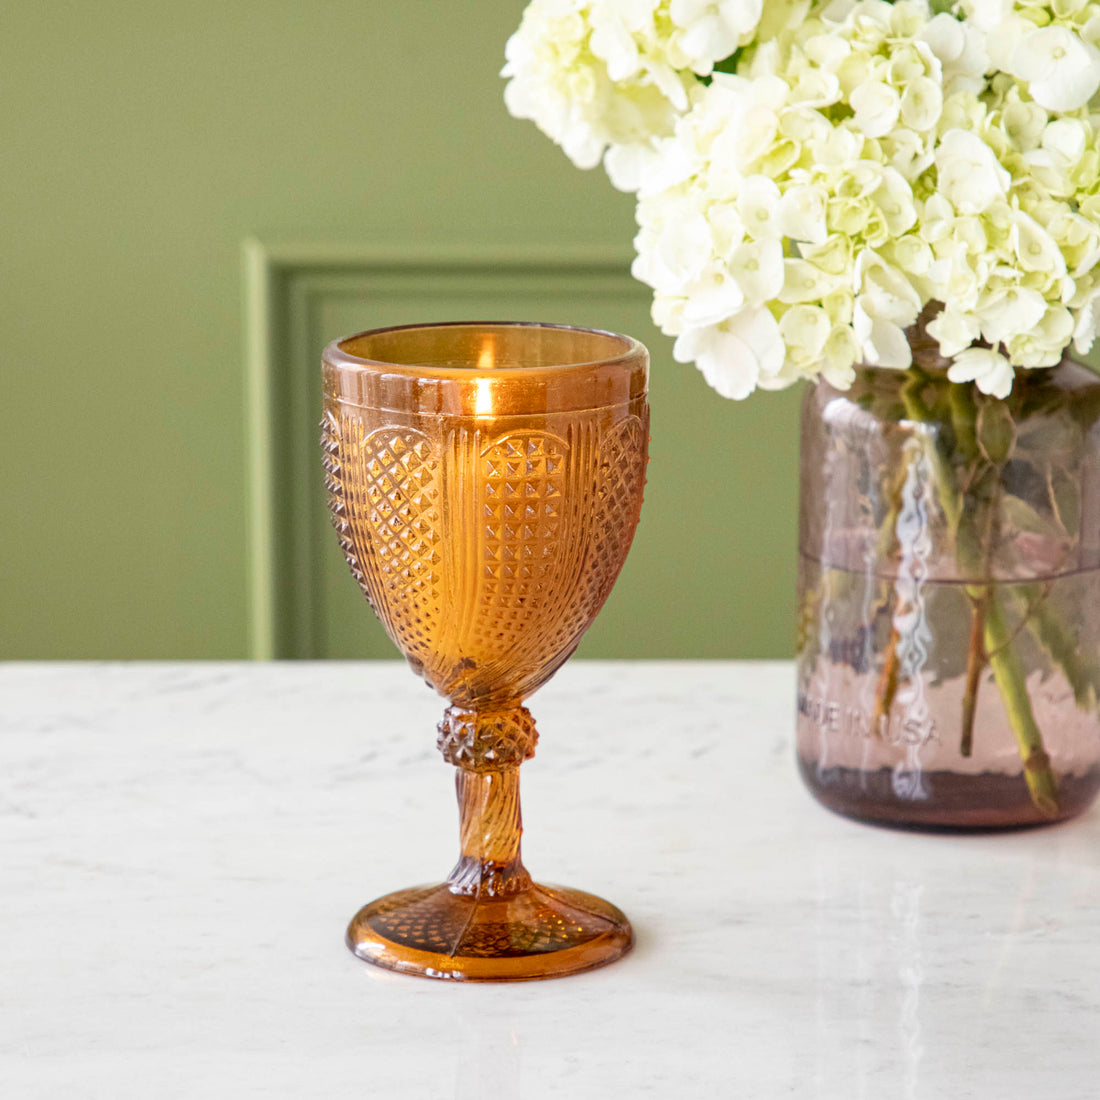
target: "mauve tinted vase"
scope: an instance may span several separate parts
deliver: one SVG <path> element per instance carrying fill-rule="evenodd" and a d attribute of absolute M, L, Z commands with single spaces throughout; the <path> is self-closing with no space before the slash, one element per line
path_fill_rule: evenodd
<path fill-rule="evenodd" d="M 911 828 L 1004 828 L 1058 821 L 1084 811 L 1100 787 L 1100 379 L 1070 360 L 1053 369 L 1018 373 L 1012 394 L 1003 402 L 948 381 L 934 353 L 914 341 L 916 366 L 907 372 L 865 368 L 847 393 L 820 383 L 806 391 L 802 424 L 799 599 L 798 756 L 802 777 L 818 800 L 843 815 Z"/>

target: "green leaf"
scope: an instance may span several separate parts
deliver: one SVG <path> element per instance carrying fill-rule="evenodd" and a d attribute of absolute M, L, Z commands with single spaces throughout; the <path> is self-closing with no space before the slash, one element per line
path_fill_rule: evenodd
<path fill-rule="evenodd" d="M 723 59 L 715 63 L 713 67 L 715 72 L 720 72 L 730 74 L 735 74 L 737 70 L 737 66 L 743 54 L 743 49 L 739 48 L 734 53 Z"/>
<path fill-rule="evenodd" d="M 1078 634 L 1049 604 L 1041 604 L 1034 613 L 1028 615 L 1027 624 L 1032 633 L 1054 661 L 1061 666 L 1072 689 L 1078 706 L 1087 711 L 1096 711 L 1100 697 L 1100 665 L 1093 656 L 1081 648 Z"/>
<path fill-rule="evenodd" d="M 736 74 L 737 66 L 741 59 L 744 52 L 743 48 L 738 48 L 732 54 L 725 58 L 714 63 L 713 68 L 713 73 L 717 73 Z M 713 80 L 713 74 L 698 77 L 700 83 L 709 86 Z"/>
<path fill-rule="evenodd" d="M 1010 458 L 1016 444 L 1016 427 L 1011 414 L 1001 401 L 993 401 L 982 406 L 978 413 L 976 426 L 977 442 L 986 458 L 995 465 L 1001 466 Z"/>
<path fill-rule="evenodd" d="M 1046 538 L 1064 540 L 1066 534 L 1058 524 L 1046 518 L 1020 497 L 1012 495 L 1004 495 L 1001 505 L 1004 520 L 1008 526 L 1018 531 L 1032 533 Z"/>

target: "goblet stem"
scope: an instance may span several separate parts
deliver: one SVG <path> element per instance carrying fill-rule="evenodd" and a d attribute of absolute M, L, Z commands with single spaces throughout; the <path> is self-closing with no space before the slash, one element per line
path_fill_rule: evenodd
<path fill-rule="evenodd" d="M 451 893 L 474 896 L 505 897 L 530 888 L 531 878 L 522 863 L 520 851 L 522 828 L 519 793 L 519 767 L 515 766 L 493 771 L 477 771 L 460 767 L 456 769 L 456 791 L 459 805 L 461 856 L 447 880 Z"/>
<path fill-rule="evenodd" d="M 529 711 L 517 704 L 486 706 L 450 706 L 439 726 L 439 745 L 445 760 L 456 766 L 456 787 L 460 816 L 460 859 L 444 883 L 391 893 L 361 909 L 348 929 L 348 944 L 360 958 L 390 969 L 437 978 L 469 980 L 521 980 L 574 973 L 606 964 L 630 950 L 633 932 L 621 911 L 598 897 L 568 888 L 533 883 L 520 858 L 522 827 L 519 796 L 519 767 L 534 751 L 537 735 Z"/>

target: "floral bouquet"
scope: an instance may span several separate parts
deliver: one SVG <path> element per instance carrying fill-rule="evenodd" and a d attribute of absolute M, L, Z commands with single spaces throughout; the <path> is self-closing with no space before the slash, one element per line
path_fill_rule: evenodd
<path fill-rule="evenodd" d="M 803 582 L 803 646 L 814 645 L 817 688 L 827 708 L 837 704 L 820 685 L 821 625 L 838 598 L 862 606 L 846 662 L 874 685 L 845 688 L 862 739 L 895 744 L 890 718 L 907 682 L 951 680 L 949 641 L 962 640 L 957 754 L 972 756 L 979 687 L 988 674 L 995 679 L 1032 810 L 1045 818 L 1065 815 L 1059 775 L 1033 706 L 1037 686 L 1057 675 L 1099 742 L 1085 766 L 1093 795 L 1100 786 L 1100 643 L 1093 618 L 1057 613 L 1045 578 L 1100 569 L 1098 396 L 1090 375 L 1062 383 L 1068 347 L 1088 351 L 1100 316 L 1100 118 L 1093 100 L 1100 86 L 1100 2 L 1012 0 L 533 0 L 507 46 L 505 102 L 513 115 L 533 120 L 581 168 L 603 164 L 614 186 L 638 195 L 635 276 L 653 289 L 653 320 L 674 341 L 674 358 L 695 364 L 718 393 L 734 399 L 814 378 L 820 392 L 845 392 L 866 417 L 908 425 L 906 440 L 865 467 L 844 538 L 857 542 L 860 523 L 875 529 L 858 567 Z M 938 553 L 949 548 L 955 610 L 944 618 L 937 670 L 911 631 L 930 628 L 903 570 L 912 568 L 912 539 L 901 520 L 919 498 Z M 942 713 L 937 727 L 903 735 L 905 761 L 883 754 L 894 795 L 928 799 L 910 744 L 945 741 Z M 844 464 L 822 443 L 820 477 Z"/>

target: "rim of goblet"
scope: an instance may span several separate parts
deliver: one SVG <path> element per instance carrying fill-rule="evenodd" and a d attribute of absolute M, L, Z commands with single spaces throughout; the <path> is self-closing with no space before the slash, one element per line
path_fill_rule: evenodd
<path fill-rule="evenodd" d="M 382 369 L 415 377 L 430 373 L 433 377 L 463 379 L 481 373 L 495 377 L 524 374 L 530 371 L 561 373 L 595 367 L 614 366 L 648 354 L 644 345 L 634 337 L 609 330 L 551 322 L 462 320 L 458 321 L 415 323 L 387 326 L 366 330 L 334 340 L 324 348 L 323 359 L 332 365 Z M 480 368 L 475 364 L 460 367 L 431 364 L 397 363 L 386 360 L 377 360 L 353 354 L 345 350 L 343 345 L 362 338 L 394 332 L 439 329 L 445 328 L 488 328 L 545 329 L 607 337 L 622 343 L 625 347 L 621 354 L 560 364 L 551 363 L 502 367 Z"/>

